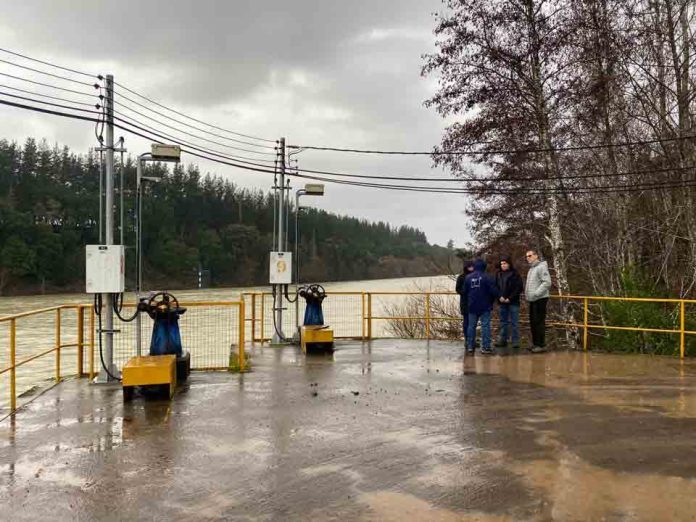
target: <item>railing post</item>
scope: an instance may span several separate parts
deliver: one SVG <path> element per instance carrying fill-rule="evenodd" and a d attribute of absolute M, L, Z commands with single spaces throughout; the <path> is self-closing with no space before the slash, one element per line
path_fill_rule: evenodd
<path fill-rule="evenodd" d="M 264 344 L 265 332 L 265 295 L 262 291 L 261 296 L 261 304 L 260 327 L 261 332 L 260 335 L 260 340 L 262 345 Z"/>
<path fill-rule="evenodd" d="M 430 340 L 430 301 L 431 295 L 429 292 L 425 294 L 425 329 L 426 339 Z"/>
<path fill-rule="evenodd" d="M 83 360 L 84 356 L 83 352 L 84 348 L 84 305 L 79 305 L 77 309 L 77 377 L 79 378 L 83 377 L 84 373 L 83 368 Z"/>
<path fill-rule="evenodd" d="M 584 310 L 583 311 L 584 315 L 583 322 L 583 350 L 587 351 L 588 347 L 588 316 L 589 300 L 585 297 L 583 300 L 583 306 Z"/>
<path fill-rule="evenodd" d="M 364 342 L 366 335 L 365 336 L 366 331 L 365 327 L 366 317 L 366 310 L 365 293 L 364 290 L 361 294 L 361 338 Z"/>
<path fill-rule="evenodd" d="M 256 294 L 252 292 L 251 297 L 251 341 L 252 343 L 256 342 Z"/>
<path fill-rule="evenodd" d="M 245 302 L 243 298 L 244 297 L 240 297 L 239 314 L 239 341 L 238 355 L 240 371 L 244 371 L 246 366 L 245 357 Z"/>
<path fill-rule="evenodd" d="M 685 302 L 682 298 L 680 301 L 680 358 L 684 359 L 685 355 Z"/>
<path fill-rule="evenodd" d="M 13 412 L 16 410 L 16 319 L 11 319 L 10 322 L 10 384 L 10 411 Z"/>
<path fill-rule="evenodd" d="M 61 312 L 61 308 L 56 308 L 55 326 L 56 360 L 55 367 L 56 373 L 55 378 L 56 382 L 60 382 L 61 378 Z"/>
<path fill-rule="evenodd" d="M 95 310 L 93 304 L 90 308 L 90 319 L 89 326 L 90 330 L 89 341 L 90 350 L 88 360 L 89 358 L 89 377 L 91 383 L 94 379 L 95 374 L 94 371 L 94 366 L 95 344 Z"/>
<path fill-rule="evenodd" d="M 372 293 L 368 292 L 367 295 L 367 336 L 368 340 L 372 340 Z"/>

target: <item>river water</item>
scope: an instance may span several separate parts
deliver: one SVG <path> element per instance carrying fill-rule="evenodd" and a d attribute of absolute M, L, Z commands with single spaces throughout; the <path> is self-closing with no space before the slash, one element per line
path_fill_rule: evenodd
<path fill-rule="evenodd" d="M 405 292 L 452 291 L 455 282 L 447 276 L 432 277 L 404 278 L 326 283 L 325 287 L 329 294 L 324 304 L 325 322 L 332 326 L 337 337 L 358 337 L 366 333 L 366 322 L 361 319 L 366 312 L 366 300 L 360 292 Z M 237 307 L 189 306 L 180 323 L 184 348 L 191 351 L 193 366 L 199 368 L 226 366 L 230 350 L 239 338 Z M 16 362 L 22 361 L 54 347 L 56 336 L 56 311 L 18 319 L 16 333 Z M 84 294 L 53 294 L 28 296 L 0 297 L 0 317 L 66 304 L 90 304 L 91 296 Z M 52 353 L 27 363 L 17 369 L 17 392 L 22 393 L 36 386 L 45 385 L 56 373 L 56 355 Z M 269 291 L 269 287 L 246 287 L 185 290 L 173 292 L 182 304 L 189 303 L 239 300 L 241 293 Z M 246 340 L 270 338 L 274 331 L 272 316 L 272 299 L 266 297 L 262 305 L 260 298 L 256 301 L 255 323 L 252 330 L 250 299 L 246 300 Z M 135 354 L 136 334 L 134 323 L 125 323 L 115 320 L 114 360 L 119 367 Z M 372 299 L 372 317 L 385 317 L 409 297 L 398 295 L 374 295 Z M 73 310 L 66 310 L 61 313 L 60 343 L 64 345 L 77 343 L 77 313 Z M 61 375 L 75 375 L 77 368 L 77 356 L 75 346 L 61 348 L 60 365 Z M 8 367 L 10 360 L 10 343 L 9 322 L 0 323 L 0 369 Z M 9 373 L 0 375 L 0 410 L 7 406 L 9 399 Z M 291 304 L 286 308 L 284 329 L 286 335 L 295 331 L 295 307 Z M 372 322 L 373 337 L 388 336 L 387 321 L 377 319 Z M 147 353 L 152 322 L 146 317 L 143 323 L 143 352 Z M 85 311 L 85 343 L 89 341 L 89 311 Z M 85 349 L 84 372 L 88 371 L 88 349 Z M 98 348 L 95 355 L 94 369 L 99 372 Z M 305 309 L 301 302 L 298 312 L 300 322 Z M 126 295 L 126 302 L 134 302 L 134 295 Z M 131 315 L 132 309 L 124 308 L 123 315 Z M 352 295 L 340 294 L 344 292 L 356 292 Z"/>

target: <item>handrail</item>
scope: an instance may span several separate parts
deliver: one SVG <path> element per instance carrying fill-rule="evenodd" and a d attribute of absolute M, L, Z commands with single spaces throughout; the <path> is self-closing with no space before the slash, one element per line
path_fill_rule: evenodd
<path fill-rule="evenodd" d="M 0 376 L 9 373 L 10 389 L 10 415 L 17 410 L 17 392 L 16 379 L 17 369 L 31 362 L 55 353 L 55 369 L 54 380 L 57 384 L 62 380 L 61 351 L 65 348 L 76 348 L 76 377 L 85 377 L 84 366 L 84 349 L 88 347 L 88 375 L 91 381 L 96 374 L 95 367 L 95 346 L 95 312 L 93 304 L 81 304 L 77 303 L 52 306 L 0 317 L 0 323 L 9 323 L 9 365 L 0 368 Z M 21 319 L 40 316 L 47 314 L 55 314 L 54 335 L 54 346 L 31 355 L 21 360 L 17 361 L 17 334 L 18 324 Z M 211 307 L 236 307 L 238 311 L 239 328 L 237 342 L 238 346 L 237 361 L 234 366 L 241 371 L 249 370 L 245 350 L 245 304 L 243 296 L 238 300 L 181 302 L 182 305 L 190 308 Z M 77 340 L 68 342 L 62 342 L 63 322 L 63 313 L 67 310 L 75 310 L 77 315 L 76 326 Z M 90 314 L 87 328 L 85 328 L 84 310 L 89 310 Z M 123 303 L 124 307 L 133 308 L 137 303 Z M 88 339 L 85 339 L 85 330 L 88 330 Z"/>
<path fill-rule="evenodd" d="M 549 325 L 565 327 L 583 330 L 582 343 L 583 349 L 587 350 L 589 346 L 589 333 L 591 329 L 596 329 L 673 334 L 680 334 L 679 351 L 681 359 L 685 356 L 685 336 L 690 335 L 696 335 L 696 331 L 687 330 L 685 323 L 685 305 L 696 304 L 696 299 L 608 296 L 566 295 L 550 295 L 554 300 L 582 301 L 583 318 L 581 322 L 563 323 L 550 321 Z M 361 329 L 360 336 L 355 335 L 354 338 L 373 339 L 373 320 L 384 320 L 424 321 L 425 338 L 429 340 L 432 332 L 431 327 L 432 321 L 458 321 L 460 317 L 435 317 L 431 315 L 431 296 L 456 296 L 456 292 L 446 291 L 364 291 L 357 292 L 339 291 L 333 292 L 329 290 L 326 295 L 349 295 L 361 298 Z M 589 309 L 590 303 L 599 301 L 630 302 L 669 304 L 679 304 L 679 327 L 674 329 L 641 327 L 633 326 L 618 326 L 599 324 L 590 324 L 589 319 Z M 386 297 L 389 296 L 423 296 L 424 300 L 423 306 L 424 316 L 388 316 L 372 314 L 373 302 L 373 297 Z M 256 333 L 256 323 L 261 322 L 261 338 L 252 337 L 252 342 L 259 340 L 263 343 L 266 339 L 264 335 L 264 297 L 272 293 L 257 290 L 256 292 L 245 292 L 243 295 L 252 297 L 252 301 L 256 302 L 256 296 L 261 296 L 261 315 L 257 317 L 255 304 L 252 310 L 252 315 L 249 320 L 252 325 L 252 331 Z"/>

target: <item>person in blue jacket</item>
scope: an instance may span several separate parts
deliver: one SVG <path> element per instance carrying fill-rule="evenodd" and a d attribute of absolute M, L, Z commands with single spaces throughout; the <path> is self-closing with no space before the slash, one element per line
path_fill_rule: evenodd
<path fill-rule="evenodd" d="M 467 354 L 473 354 L 475 350 L 476 329 L 480 319 L 481 325 L 481 354 L 494 354 L 491 345 L 491 314 L 494 303 L 498 297 L 498 292 L 495 281 L 490 275 L 486 274 L 486 262 L 477 258 L 474 262 L 474 272 L 465 277 L 464 290 L 467 299 L 468 311 Z"/>
<path fill-rule="evenodd" d="M 468 275 L 473 272 L 473 262 L 469 260 L 464 262 L 463 268 L 463 272 L 457 276 L 455 290 L 460 296 L 460 312 L 462 316 L 463 335 L 465 340 L 465 347 L 467 346 L 466 341 L 468 334 L 468 304 L 465 292 L 465 280 Z"/>

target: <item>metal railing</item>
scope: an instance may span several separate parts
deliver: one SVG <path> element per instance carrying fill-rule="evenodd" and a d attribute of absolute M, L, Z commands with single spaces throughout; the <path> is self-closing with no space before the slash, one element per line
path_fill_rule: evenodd
<path fill-rule="evenodd" d="M 0 339 L 7 339 L 7 350 L 0 349 L 0 391 L 4 389 L 5 379 L 9 380 L 9 396 L 6 403 L 4 392 L 0 397 L 0 415 L 6 407 L 10 414 L 22 406 L 17 400 L 22 394 L 40 385 L 50 384 L 55 385 L 68 376 L 89 377 L 90 381 L 97 375 L 99 366 L 97 321 L 93 305 L 77 304 L 57 306 L 0 317 Z M 182 320 L 182 344 L 191 354 L 192 370 L 226 370 L 230 368 L 230 356 L 232 348 L 236 345 L 237 350 L 235 366 L 242 370 L 247 368 L 245 345 L 245 328 L 240 326 L 245 324 L 245 303 L 241 300 L 182 303 L 188 309 Z M 116 321 L 118 330 L 113 359 L 117 367 L 123 365 L 130 356 L 135 355 L 135 324 Z M 66 372 L 65 368 L 74 363 L 75 372 Z M 144 323 L 144 328 L 150 327 L 152 321 L 148 318 Z M 21 370 L 30 366 L 31 371 L 20 375 Z M 124 308 L 133 308 L 135 304 L 126 304 Z"/>
<path fill-rule="evenodd" d="M 0 317 L 0 339 L 8 339 L 7 350 L 0 349 L 0 391 L 5 380 L 9 378 L 9 410 L 13 413 L 18 407 L 17 398 L 20 393 L 35 386 L 41 378 L 57 384 L 65 377 L 65 367 L 75 364 L 75 376 L 94 378 L 98 367 L 96 316 L 92 305 L 77 304 L 52 307 Z M 442 332 L 441 324 L 453 323 L 452 332 L 459 329 L 458 296 L 451 292 L 329 292 L 324 305 L 325 322 L 332 326 L 336 338 L 367 340 L 396 336 L 389 324 L 401 321 L 415 327 L 413 337 L 428 339 L 438 338 Z M 236 343 L 239 369 L 247 368 L 245 345 L 248 328 L 251 342 L 269 342 L 273 334 L 273 297 L 269 292 L 244 293 L 239 301 L 216 301 L 181 303 L 189 309 L 181 320 L 182 341 L 186 349 L 191 351 L 193 370 L 220 370 L 229 368 L 231 350 Z M 696 313 L 687 318 L 686 307 L 696 304 L 696 300 L 591 296 L 552 296 L 553 301 L 582 303 L 576 310 L 582 313 L 582 321 L 548 321 L 550 326 L 574 329 L 582 334 L 582 348 L 588 350 L 592 330 L 639 332 L 678 336 L 678 354 L 685 358 L 687 336 L 696 335 L 696 327 L 688 328 L 687 323 L 696 324 Z M 672 307 L 669 325 L 653 326 L 646 324 L 610 324 L 590 321 L 592 306 L 609 302 L 640 303 Z M 113 357 L 117 366 L 124 363 L 135 351 L 135 325 L 131 323 L 117 323 L 119 331 Z M 296 305 L 290 305 L 286 314 L 285 333 L 295 332 L 295 309 L 300 322 L 304 313 L 304 303 L 301 299 Z M 21 377 L 19 371 L 31 363 L 32 373 Z M 0 410 L 5 396 L 4 392 L 0 397 Z M 149 319 L 144 322 L 144 328 L 149 328 Z M 404 302 L 413 306 L 404 308 Z"/>
<path fill-rule="evenodd" d="M 435 338 L 433 331 L 436 325 L 443 322 L 461 322 L 458 304 L 459 295 L 453 292 L 393 292 L 328 292 L 323 305 L 325 322 L 334 328 L 336 338 L 369 340 L 379 338 L 396 337 L 383 324 L 389 322 L 412 322 L 420 327 L 423 339 Z M 686 306 L 696 304 L 696 300 L 683 299 L 563 295 L 551 295 L 554 301 L 571 301 L 581 304 L 582 321 L 567 322 L 551 320 L 546 324 L 553 327 L 571 328 L 582 332 L 582 349 L 588 350 L 590 342 L 590 332 L 594 330 L 638 332 L 679 335 L 678 349 L 681 359 L 686 356 L 686 336 L 696 335 L 696 331 L 686 328 Z M 647 303 L 673 305 L 678 308 L 675 314 L 677 324 L 672 328 L 626 325 L 610 325 L 605 322 L 595 323 L 590 322 L 591 305 L 602 302 Z M 273 298 L 270 292 L 243 293 L 245 300 L 250 306 L 246 319 L 250 324 L 252 342 L 270 342 L 273 332 Z M 285 324 L 285 335 L 295 331 L 294 309 L 297 305 L 300 322 L 304 312 L 304 304 L 301 299 L 294 305 L 290 305 Z M 407 299 L 419 301 L 413 307 L 406 307 L 407 315 L 393 312 L 403 311 Z M 397 307 L 390 307 L 387 302 L 391 299 L 397 299 Z M 452 313 L 438 315 L 443 309 L 454 310 Z M 433 304 L 438 298 L 437 307 Z"/>

